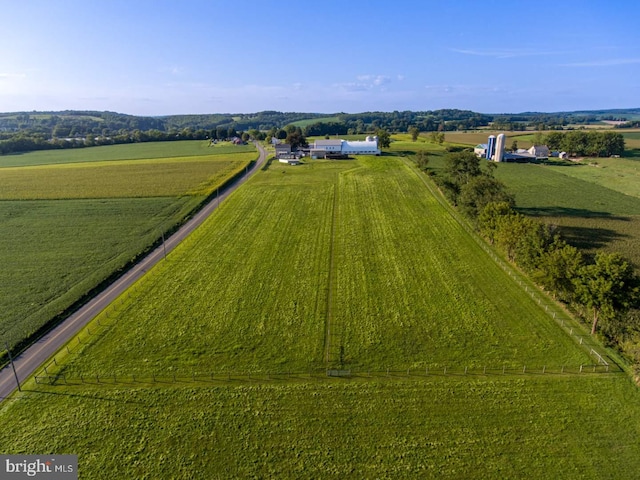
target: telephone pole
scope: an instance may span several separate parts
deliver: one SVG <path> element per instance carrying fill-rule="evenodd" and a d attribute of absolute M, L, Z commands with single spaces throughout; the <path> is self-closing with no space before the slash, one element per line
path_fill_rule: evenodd
<path fill-rule="evenodd" d="M 7 341 L 5 341 L 5 344 L 7 352 L 15 378 L 17 385 L 19 391 L 21 392 L 21 388 L 20 384 L 15 367 L 12 356 L 10 350 L 9 345 Z"/>

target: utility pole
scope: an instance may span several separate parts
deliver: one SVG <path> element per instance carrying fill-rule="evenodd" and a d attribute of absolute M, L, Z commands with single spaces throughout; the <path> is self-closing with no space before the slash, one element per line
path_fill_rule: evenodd
<path fill-rule="evenodd" d="M 19 391 L 21 392 L 21 388 L 20 384 L 15 367 L 13 360 L 8 343 L 9 342 L 5 341 L 5 344 L 7 352 L 13 371 L 17 385 Z"/>

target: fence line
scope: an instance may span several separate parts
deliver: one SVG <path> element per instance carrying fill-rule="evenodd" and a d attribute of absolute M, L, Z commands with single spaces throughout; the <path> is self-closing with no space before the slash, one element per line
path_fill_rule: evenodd
<path fill-rule="evenodd" d="M 56 385 L 80 385 L 84 384 L 103 385 L 165 384 L 222 383 L 242 382 L 247 383 L 303 380 L 350 379 L 370 379 L 393 378 L 398 379 L 440 377 L 478 377 L 523 376 L 530 377 L 556 375 L 616 374 L 625 372 L 608 364 L 594 363 L 577 365 L 524 365 L 520 366 L 508 365 L 463 366 L 457 365 L 430 365 L 422 367 L 398 368 L 378 370 L 369 370 L 365 368 L 336 370 L 312 369 L 305 371 L 262 371 L 258 372 L 242 371 L 229 371 L 206 373 L 163 373 L 147 372 L 135 374 L 99 373 L 72 375 L 51 372 L 45 367 L 42 372 L 34 377 L 37 384 Z"/>

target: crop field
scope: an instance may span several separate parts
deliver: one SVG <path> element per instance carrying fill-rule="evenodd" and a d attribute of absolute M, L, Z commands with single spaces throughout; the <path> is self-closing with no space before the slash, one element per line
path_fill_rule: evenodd
<path fill-rule="evenodd" d="M 0 271 L 0 305 L 3 309 L 0 330 L 2 340 L 14 344 L 29 336 L 158 240 L 164 232 L 180 222 L 222 183 L 256 157 L 256 153 L 212 154 L 216 147 L 205 150 L 198 156 L 148 159 L 159 149 L 158 144 L 139 144 L 150 148 L 146 151 L 138 149 L 138 160 L 98 161 L 111 148 L 117 158 L 136 149 L 114 147 L 96 147 L 98 154 L 92 154 L 93 148 L 72 151 L 35 153 L 51 153 L 48 165 L 0 168 L 0 257 L 3 267 Z M 180 144 L 189 152 L 195 147 L 200 148 L 202 142 L 170 142 L 175 155 Z M 66 163 L 60 153 L 69 153 L 73 163 Z M 81 160 L 93 157 L 90 163 Z"/>
<path fill-rule="evenodd" d="M 0 255 L 3 267 L 0 271 L 0 307 L 3 313 L 0 329 L 0 337 L 12 344 L 28 336 L 53 317 L 64 310 L 157 239 L 170 225 L 179 221 L 189 210 L 190 197 L 177 198 L 32 201 L 0 201 Z"/>
<path fill-rule="evenodd" d="M 195 141 L 154 142 L 101 146 L 86 148 L 38 151 L 0 156 L 0 168 L 4 167 L 54 164 L 142 159 L 213 155 L 217 154 L 224 155 L 239 153 L 255 152 L 255 147 L 251 145 L 238 146 L 225 142 L 210 146 L 208 141 L 193 140 Z"/>
<path fill-rule="evenodd" d="M 106 310 L 90 326 L 59 352 L 47 373 L 58 376 L 54 385 L 28 380 L 22 392 L 0 406 L 0 441 L 5 453 L 60 452 L 78 453 L 81 478 L 193 478 L 284 478 L 629 478 L 640 469 L 640 395 L 626 374 L 578 369 L 595 361 L 540 304 L 486 253 L 434 195 L 428 182 L 398 154 L 347 161 L 308 161 L 296 168 L 273 163 L 232 194 L 209 219 L 163 261 Z M 354 378 L 328 378 L 325 368 L 354 369 Z"/>
<path fill-rule="evenodd" d="M 0 193 L 0 200 L 95 198 L 120 198 L 161 197 L 187 195 L 207 196 L 226 179 L 241 169 L 257 156 L 253 153 L 237 153 L 233 155 L 219 155 L 139 160 L 105 161 L 86 163 L 63 164 L 28 167 L 14 167 L 0 168 L 0 183 L 4 186 Z"/>
<path fill-rule="evenodd" d="M 547 223 L 560 226 L 563 234 L 571 243 L 593 253 L 600 248 L 610 251 L 617 251 L 634 262 L 636 266 L 640 264 L 640 198 L 631 194 L 638 189 L 631 179 L 639 173 L 633 171 L 633 161 L 621 159 L 610 159 L 612 172 L 607 174 L 607 179 L 600 175 L 598 167 L 583 165 L 560 167 L 553 167 L 528 164 L 501 164 L 496 172 L 496 177 L 504 182 L 515 195 L 517 208 L 523 213 L 539 217 Z M 607 183 L 612 182 L 616 175 L 614 169 L 619 169 L 625 181 L 614 188 L 607 188 Z M 624 168 L 628 168 L 627 174 Z"/>
<path fill-rule="evenodd" d="M 321 123 L 340 122 L 340 118 L 336 116 L 334 117 L 329 117 L 313 118 L 296 121 L 290 124 L 298 127 L 303 128 L 309 125 L 317 123 Z"/>

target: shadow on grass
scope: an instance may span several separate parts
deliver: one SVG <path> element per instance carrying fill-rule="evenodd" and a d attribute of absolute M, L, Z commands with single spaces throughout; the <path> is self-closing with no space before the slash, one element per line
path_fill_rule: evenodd
<path fill-rule="evenodd" d="M 568 243 L 580 249 L 589 250 L 595 250 L 603 248 L 615 240 L 625 238 L 629 238 L 630 236 L 611 229 L 590 227 L 564 226 L 559 226 L 558 229 L 563 239 Z"/>
<path fill-rule="evenodd" d="M 614 215 L 609 212 L 590 210 L 589 209 L 553 206 L 554 207 L 540 207 L 516 208 L 517 211 L 522 214 L 528 216 L 563 217 L 596 218 L 605 218 L 610 220 L 627 221 L 631 221 L 630 217 Z"/>
<path fill-rule="evenodd" d="M 106 401 L 116 403 L 138 404 L 142 404 L 145 402 L 137 401 L 127 400 L 112 398 L 103 397 L 94 395 L 84 394 L 68 393 L 39 390 L 27 389 L 22 388 L 22 391 L 32 394 L 51 395 L 56 396 L 60 396 L 80 398 L 93 400 Z"/>

